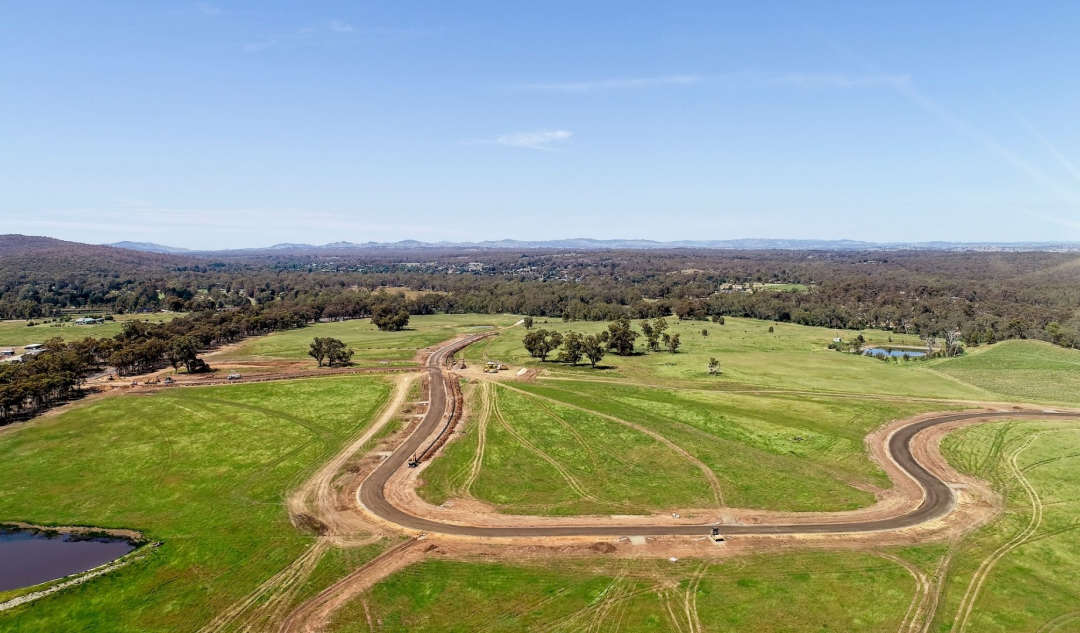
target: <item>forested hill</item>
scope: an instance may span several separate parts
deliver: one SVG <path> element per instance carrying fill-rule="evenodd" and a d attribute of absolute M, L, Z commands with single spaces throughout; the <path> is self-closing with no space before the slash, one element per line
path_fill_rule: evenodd
<path fill-rule="evenodd" d="M 11 234 L 0 236 L 0 269 L 18 269 L 24 272 L 38 272 L 59 274 L 98 271 L 119 273 L 137 270 L 165 270 L 182 266 L 201 264 L 205 262 L 188 257 L 142 252 L 126 249 L 72 242 L 46 237 Z"/>
<path fill-rule="evenodd" d="M 75 307 L 105 307 L 111 309 L 133 309 L 139 306 L 141 296 L 156 301 L 159 288 L 184 270 L 203 270 L 208 262 L 187 257 L 139 252 L 131 250 L 66 241 L 45 237 L 17 235 L 0 235 L 0 319 L 47 316 L 62 308 Z"/>

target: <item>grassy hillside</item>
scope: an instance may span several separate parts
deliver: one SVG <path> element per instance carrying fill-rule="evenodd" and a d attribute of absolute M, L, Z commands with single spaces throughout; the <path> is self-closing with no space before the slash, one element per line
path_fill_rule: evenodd
<path fill-rule="evenodd" d="M 965 356 L 940 362 L 935 368 L 942 373 L 971 385 L 1008 397 L 1030 401 L 1080 403 L 1080 350 L 1066 349 L 1042 341 L 1022 340 L 1011 340 L 984 347 L 974 348 Z"/>
<path fill-rule="evenodd" d="M 117 396 L 89 403 L 60 414 L 0 433 L 0 463 L 4 464 L 3 484 L 0 488 L 0 519 L 59 525 L 85 525 L 136 529 L 165 544 L 143 561 L 34 604 L 0 615 L 0 628 L 6 631 L 55 631 L 100 630 L 121 631 L 193 631 L 294 560 L 313 540 L 293 527 L 282 504 L 283 495 L 371 421 L 388 396 L 390 385 L 381 379 L 352 377 L 167 391 L 154 395 Z M 339 576 L 350 559 L 340 556 L 327 563 L 325 581 Z"/>
<path fill-rule="evenodd" d="M 936 630 L 957 630 L 953 626 L 967 593 L 972 607 L 966 630 L 992 633 L 1020 631 L 1076 631 L 1080 625 L 1077 596 L 1080 586 L 1075 571 L 1080 565 L 1080 532 L 1076 531 L 1080 502 L 1076 493 L 1080 477 L 1080 430 L 1075 422 L 1026 422 L 1016 423 L 994 423 L 968 428 L 944 439 L 943 450 L 957 468 L 992 482 L 1007 500 L 1004 515 L 957 546 L 949 569 L 944 603 L 939 611 Z"/>
<path fill-rule="evenodd" d="M 604 358 L 601 371 L 592 370 L 587 365 L 575 368 L 551 362 L 545 363 L 529 357 L 521 341 L 525 332 L 519 328 L 500 334 L 497 340 L 470 348 L 467 352 L 474 360 L 487 358 L 544 368 L 549 376 L 587 379 L 602 378 L 658 385 L 732 390 L 748 388 L 986 400 L 990 394 L 974 386 L 965 385 L 936 374 L 921 362 L 894 363 L 831 350 L 827 347 L 838 334 L 847 341 L 861 333 L 747 319 L 728 318 L 724 326 L 708 322 L 682 322 L 670 317 L 668 333 L 679 333 L 682 345 L 677 355 L 666 352 L 644 353 L 645 341 L 641 336 L 637 342 L 638 355 L 624 357 L 609 355 Z M 868 330 L 861 332 L 868 345 L 920 347 L 918 337 Z M 595 333 L 607 327 L 607 323 L 539 321 L 533 327 L 568 332 Z M 718 377 L 709 376 L 706 371 L 710 357 L 719 358 L 723 373 Z M 640 330 L 640 322 L 634 322 L 634 330 Z"/>

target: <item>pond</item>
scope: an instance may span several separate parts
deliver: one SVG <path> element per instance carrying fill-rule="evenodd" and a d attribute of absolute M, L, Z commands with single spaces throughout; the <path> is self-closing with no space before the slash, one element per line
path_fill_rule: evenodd
<path fill-rule="evenodd" d="M 912 358 L 922 357 L 926 355 L 925 351 L 920 351 L 907 349 L 885 348 L 870 347 L 863 350 L 862 354 L 878 357 L 882 357 L 886 356 L 893 357 L 902 357 L 905 355 Z"/>
<path fill-rule="evenodd" d="M 112 538 L 89 538 L 78 535 L 0 528 L 0 592 L 31 586 L 88 570 L 110 562 L 134 550 L 137 546 L 128 540 Z"/>

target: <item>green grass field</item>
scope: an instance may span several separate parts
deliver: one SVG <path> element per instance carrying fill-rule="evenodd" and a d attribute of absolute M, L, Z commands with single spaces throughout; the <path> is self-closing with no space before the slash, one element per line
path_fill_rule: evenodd
<path fill-rule="evenodd" d="M 57 416 L 6 429 L 0 435 L 0 461 L 5 467 L 0 491 L 0 520 L 19 520 L 41 524 L 133 528 L 164 544 L 146 559 L 88 583 L 0 616 L 0 628 L 6 631 L 193 631 L 294 560 L 314 539 L 292 527 L 282 503 L 283 496 L 372 420 L 391 392 L 389 383 L 380 378 L 349 377 L 165 391 L 157 394 L 108 397 L 80 405 Z M 317 590 L 319 582 L 331 582 L 378 548 L 337 554 L 325 561 L 307 593 Z"/>
<path fill-rule="evenodd" d="M 974 348 L 965 356 L 935 363 L 935 369 L 952 378 L 1005 397 L 1026 401 L 1057 402 L 1073 404 L 1080 403 L 1080 350 L 1066 349 L 1042 341 L 1010 340 L 987 346 Z"/>
<path fill-rule="evenodd" d="M 672 317 L 668 331 L 680 334 L 682 345 L 678 353 L 655 352 L 623 357 L 608 354 L 600 364 L 606 369 L 596 371 L 586 365 L 574 367 L 552 362 L 543 363 L 529 356 L 521 342 L 525 332 L 518 328 L 502 333 L 495 340 L 467 349 L 467 357 L 476 360 L 492 359 L 546 369 L 549 376 L 585 379 L 609 379 L 653 385 L 731 390 L 760 388 L 777 390 L 896 395 L 901 396 L 980 400 L 994 399 L 986 390 L 956 381 L 930 370 L 932 363 L 912 361 L 905 363 L 888 362 L 827 349 L 837 334 L 848 341 L 860 333 L 748 319 L 729 318 L 724 325 L 702 322 L 680 322 Z M 862 331 L 868 345 L 891 345 L 919 347 L 918 337 L 878 331 Z M 533 328 L 590 333 L 606 328 L 606 323 L 548 321 L 537 320 Z M 708 376 L 707 368 L 710 357 L 719 358 L 722 376 Z M 644 339 L 639 336 L 637 350 L 644 352 Z M 640 322 L 634 322 L 635 329 L 639 331 Z"/>
<path fill-rule="evenodd" d="M 1080 625 L 1080 583 L 1074 571 L 1080 566 L 1080 494 L 1080 426 L 1075 422 L 1026 422 L 985 424 L 960 431 L 944 439 L 943 450 L 957 468 L 991 482 L 1007 501 L 1005 514 L 955 547 L 942 604 L 933 631 L 952 631 L 966 593 L 982 579 L 982 587 L 974 596 L 966 630 L 979 632 L 1076 631 Z M 1031 486 L 1030 493 L 1021 478 Z"/>
<path fill-rule="evenodd" d="M 314 337 L 330 337 L 340 339 L 354 350 L 353 363 L 360 365 L 371 365 L 380 363 L 401 364 L 410 362 L 418 350 L 449 339 L 456 335 L 479 332 L 496 327 L 511 326 L 521 318 L 509 315 L 476 315 L 441 314 L 413 316 L 405 330 L 397 332 L 381 332 L 367 319 L 317 324 L 295 330 L 274 333 L 267 336 L 249 339 L 232 350 L 217 356 L 217 360 L 238 360 L 265 359 L 310 361 L 314 367 L 315 361 L 306 354 Z"/>
<path fill-rule="evenodd" d="M 502 512 L 521 514 L 625 514 L 724 506 L 799 511 L 847 510 L 873 504 L 873 490 L 892 486 L 885 474 L 870 461 L 864 445 L 864 436 L 884 422 L 943 407 L 929 404 L 874 399 L 745 394 L 615 385 L 584 381 L 543 381 L 484 387 L 473 396 L 473 414 L 462 438 L 448 446 L 444 455 L 427 469 L 421 495 L 436 505 L 454 497 L 471 496 L 495 505 Z M 480 463 L 479 475 L 471 475 L 476 460 Z M 477 450 L 482 436 L 484 443 L 482 458 Z"/>
<path fill-rule="evenodd" d="M 75 325 L 71 322 L 65 323 L 53 322 L 44 324 L 42 319 L 35 319 L 36 326 L 28 327 L 26 320 L 10 321 L 0 321 L 0 348 L 18 346 L 34 343 L 41 343 L 51 338 L 60 337 L 67 341 L 80 340 L 91 337 L 102 338 L 111 337 L 121 332 L 124 322 L 134 320 L 156 323 L 166 322 L 182 315 L 178 313 L 151 313 L 143 314 L 114 315 L 115 320 L 95 325 Z"/>
<path fill-rule="evenodd" d="M 914 593 L 914 580 L 904 567 L 876 555 L 850 552 L 752 556 L 714 564 L 685 559 L 673 564 L 665 560 L 560 560 L 513 565 L 484 562 L 427 561 L 396 573 L 342 610 L 334 619 L 336 633 L 359 633 L 373 631 L 486 631 L 493 632 L 534 631 L 570 632 L 585 631 L 662 632 L 687 630 L 777 632 L 829 631 L 896 632 Z"/>

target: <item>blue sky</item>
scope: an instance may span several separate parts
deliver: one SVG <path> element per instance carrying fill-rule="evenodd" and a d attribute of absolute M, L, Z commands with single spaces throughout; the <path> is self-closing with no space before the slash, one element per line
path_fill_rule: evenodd
<path fill-rule="evenodd" d="M 282 242 L 600 238 L 707 239 L 762 237 L 888 240 L 1080 240 L 1080 51 L 1075 36 L 1080 4 L 1003 2 L 427 2 L 153 2 L 9 0 L 0 11 L 0 230 L 95 242 L 129 239 L 196 248 L 246 247 Z"/>

